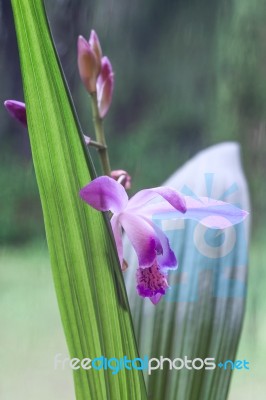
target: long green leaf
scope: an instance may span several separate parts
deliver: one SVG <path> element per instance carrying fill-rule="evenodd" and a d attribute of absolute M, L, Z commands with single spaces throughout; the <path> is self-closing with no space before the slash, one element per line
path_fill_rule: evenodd
<path fill-rule="evenodd" d="M 80 188 L 90 181 L 94 174 L 73 109 L 50 33 L 42 0 L 12 0 L 12 4 L 19 47 L 29 130 L 33 158 L 43 210 L 47 238 L 57 296 L 63 324 L 71 357 L 92 359 L 99 356 L 121 358 L 125 355 L 132 359 L 138 356 L 124 284 L 108 224 L 103 215 L 91 209 L 80 200 L 78 193 Z M 77 399 L 146 399 L 146 391 L 141 371 L 122 370 L 116 375 L 110 370 L 79 370 L 74 371 L 75 390 Z"/>

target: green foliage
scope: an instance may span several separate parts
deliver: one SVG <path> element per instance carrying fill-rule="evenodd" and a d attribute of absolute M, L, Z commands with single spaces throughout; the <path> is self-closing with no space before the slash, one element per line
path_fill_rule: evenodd
<path fill-rule="evenodd" d="M 13 9 L 20 54 L 21 66 L 27 109 L 27 116 L 33 159 L 42 206 L 54 280 L 62 321 L 71 357 L 92 358 L 101 356 L 122 358 L 125 354 L 131 359 L 137 357 L 137 351 L 127 299 L 120 267 L 109 226 L 104 215 L 91 209 L 82 202 L 78 194 L 79 190 L 94 177 L 93 167 L 87 152 L 73 109 L 70 97 L 60 67 L 53 44 L 46 19 L 42 0 L 12 0 Z M 124 369 L 119 375 L 113 375 L 110 371 L 80 370 L 74 372 L 76 399 L 146 399 L 146 394 L 142 374 L 135 370 L 128 375 Z"/>
<path fill-rule="evenodd" d="M 53 363 L 54 355 L 59 352 L 66 354 L 63 335 L 62 335 L 50 269 L 49 256 L 45 245 L 41 243 L 32 247 L 4 249 L 0 249 L 1 296 L 0 301 L 1 326 L 0 336 L 2 347 L 0 371 L 1 375 L 1 395 L 3 399 L 37 400 L 73 400 L 73 386 L 69 369 L 53 371 Z M 250 371 L 235 371 L 229 393 L 228 400 L 235 400 L 263 399 L 265 392 L 266 323 L 265 316 L 266 301 L 265 290 L 266 271 L 264 267 L 266 258 L 265 241 L 265 228 L 255 239 L 251 246 L 249 279 L 247 305 L 244 327 L 237 356 L 238 360 L 245 358 L 250 362 Z M 172 371 L 169 375 L 175 377 L 179 375 L 179 371 Z M 29 380 L 32 384 L 25 386 L 25 380 Z M 13 381 L 14 372 L 16 377 L 16 385 Z M 178 357 L 181 353 L 177 352 L 174 356 Z M 17 363 L 10 363 L 15 359 Z M 177 332 L 181 329 L 179 324 Z"/>
<path fill-rule="evenodd" d="M 265 26 L 266 2 L 259 0 L 251 1 L 245 0 L 233 0 L 221 4 L 217 26 L 216 37 L 217 42 L 214 51 L 216 63 L 215 68 L 216 81 L 215 94 L 210 117 L 210 124 L 213 130 L 212 141 L 237 139 L 242 145 L 245 167 L 252 194 L 254 210 L 253 221 L 255 226 L 259 226 L 266 216 L 264 204 L 265 192 L 265 185 L 261 185 L 265 179 L 266 135 L 265 127 L 266 115 L 266 79 L 265 60 L 266 48 L 265 43 L 266 31 Z"/>

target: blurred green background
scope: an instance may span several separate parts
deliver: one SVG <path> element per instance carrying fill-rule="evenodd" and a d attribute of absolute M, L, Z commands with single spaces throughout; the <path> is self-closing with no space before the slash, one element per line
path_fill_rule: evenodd
<path fill-rule="evenodd" d="M 266 117 L 266 0 L 155 0 L 151 1 L 105 0 L 96 2 L 91 0 L 46 0 L 47 11 L 56 45 L 84 132 L 92 134 L 89 99 L 79 79 L 76 61 L 76 41 L 79 33 L 87 37 L 93 27 L 98 33 L 104 53 L 110 58 L 115 72 L 115 86 L 113 102 L 105 123 L 113 169 L 124 168 L 131 174 L 133 183 L 132 192 L 144 187 L 157 186 L 199 150 L 224 140 L 236 140 L 241 143 L 244 169 L 249 183 L 252 202 L 252 232 L 247 312 L 238 357 L 249 359 L 252 371 L 234 374 L 230 399 L 263 398 L 266 388 L 263 376 L 264 360 L 266 356 L 266 335 L 264 286 L 266 277 L 265 266 L 266 251 L 264 243 L 265 229 Z M 4 107 L 0 107 L 0 289 L 0 309 L 3 322 L 0 337 L 1 341 L 3 394 L 10 393 L 9 399 L 17 399 L 12 377 L 15 373 L 20 386 L 27 380 L 35 379 L 38 387 L 44 387 L 38 399 L 52 398 L 53 389 L 59 393 L 57 398 L 73 399 L 70 374 L 68 386 L 65 382 L 66 372 L 58 375 L 52 370 L 54 353 L 66 351 L 54 294 L 45 239 L 40 203 L 33 168 L 27 131 L 7 115 Z M 6 99 L 23 100 L 19 62 L 11 8 L 9 0 L 1 0 L 0 5 L 0 42 L 1 104 Z M 15 369 L 10 360 L 10 355 L 23 361 L 32 349 L 31 367 L 18 363 Z M 29 392 L 25 399 L 36 398 Z M 98 167 L 96 155 L 92 149 L 92 155 Z"/>

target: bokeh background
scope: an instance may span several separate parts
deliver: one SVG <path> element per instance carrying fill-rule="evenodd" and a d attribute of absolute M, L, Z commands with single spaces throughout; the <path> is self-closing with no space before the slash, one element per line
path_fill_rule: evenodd
<path fill-rule="evenodd" d="M 83 130 L 91 137 L 92 131 L 89 99 L 79 79 L 76 60 L 76 44 L 78 33 L 88 37 L 91 29 L 96 29 L 104 52 L 111 60 L 115 73 L 115 86 L 113 102 L 105 123 L 112 169 L 125 168 L 132 176 L 132 193 L 141 188 L 157 186 L 198 151 L 212 144 L 228 140 L 238 141 L 241 145 L 243 165 L 249 184 L 252 202 L 252 225 L 249 281 L 246 316 L 239 351 L 239 358 L 250 360 L 251 371 L 234 373 L 229 400 L 263 398 L 266 389 L 264 360 L 266 356 L 265 288 L 266 270 L 265 225 L 266 169 L 266 0 L 155 0 L 151 1 L 105 0 L 96 2 L 91 0 L 45 0 L 55 42 Z M 40 203 L 33 168 L 27 131 L 8 116 L 2 105 L 0 112 L 0 311 L 1 322 L 0 337 L 1 372 L 0 397 L 4 399 L 73 399 L 73 391 L 70 372 L 53 370 L 53 357 L 57 352 L 67 354 L 51 277 Z M 11 99 L 23 100 L 23 95 L 18 54 L 10 0 L 0 0 L 0 100 Z M 92 155 L 98 168 L 97 156 L 92 149 Z"/>

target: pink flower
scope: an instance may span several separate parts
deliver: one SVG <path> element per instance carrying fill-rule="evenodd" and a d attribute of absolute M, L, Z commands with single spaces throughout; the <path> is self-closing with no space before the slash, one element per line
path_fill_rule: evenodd
<path fill-rule="evenodd" d="M 6 100 L 4 103 L 5 106 L 7 110 L 12 117 L 20 122 L 24 127 L 28 127 L 27 126 L 26 110 L 25 103 L 19 101 L 13 100 Z"/>
<path fill-rule="evenodd" d="M 78 36 L 78 65 L 80 76 L 85 86 L 89 93 L 92 93 L 96 91 L 96 82 L 101 70 L 101 63 L 102 53 L 100 43 L 96 31 L 92 30 L 88 41 L 82 36 Z"/>
<path fill-rule="evenodd" d="M 96 85 L 97 91 L 98 108 L 100 117 L 104 118 L 108 111 L 111 104 L 114 85 L 114 74 L 112 69 L 112 65 L 107 57 L 103 57 L 101 61 L 101 71 L 99 76 L 98 76 Z"/>
<path fill-rule="evenodd" d="M 167 278 L 167 270 L 177 268 L 177 261 L 175 255 L 170 247 L 168 239 L 161 229 L 151 220 L 154 215 L 159 218 L 167 213 L 179 218 L 190 218 L 202 221 L 207 226 L 222 228 L 230 226 L 243 220 L 248 213 L 227 203 L 210 199 L 201 198 L 197 200 L 183 196 L 175 190 L 167 187 L 160 187 L 138 191 L 130 200 L 123 186 L 108 176 L 103 176 L 96 179 L 81 189 L 80 195 L 83 200 L 94 208 L 100 211 L 112 211 L 111 224 L 121 265 L 123 268 L 122 228 L 124 230 L 137 254 L 139 265 L 136 276 L 137 282 L 137 290 L 140 296 L 149 298 L 155 304 L 160 300 L 161 296 L 165 294 L 168 287 Z M 159 196 L 163 202 L 155 203 L 149 201 Z"/>

